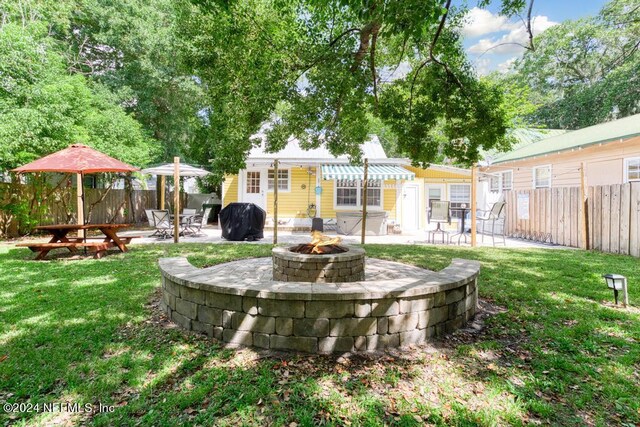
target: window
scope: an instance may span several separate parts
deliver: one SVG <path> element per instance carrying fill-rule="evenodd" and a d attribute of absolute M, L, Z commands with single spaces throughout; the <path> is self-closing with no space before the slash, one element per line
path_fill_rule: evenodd
<path fill-rule="evenodd" d="M 547 188 L 551 187 L 551 166 L 549 165 L 541 166 L 533 169 L 533 180 L 534 188 Z"/>
<path fill-rule="evenodd" d="M 357 181 L 349 180 L 336 180 L 336 205 L 346 207 L 350 206 L 357 207 L 358 205 L 358 186 Z"/>
<path fill-rule="evenodd" d="M 442 200 L 442 192 L 443 188 L 441 187 L 434 187 L 430 186 L 428 189 L 428 195 L 427 208 L 428 210 L 431 205 L 431 201 L 433 200 L 438 201 Z"/>
<path fill-rule="evenodd" d="M 625 159 L 625 169 L 624 174 L 625 182 L 640 181 L 640 157 L 634 158 Z"/>
<path fill-rule="evenodd" d="M 289 177 L 289 170 L 285 169 L 278 169 L 278 180 L 277 178 L 278 186 L 278 190 L 285 191 L 289 191 L 290 189 L 289 182 L 290 184 Z M 268 190 L 273 192 L 274 186 L 274 169 L 268 169 Z"/>
<path fill-rule="evenodd" d="M 335 201 L 336 207 L 343 207 L 361 208 L 363 200 L 363 186 L 361 180 L 336 180 L 336 199 Z M 367 207 L 382 207 L 382 180 L 369 180 L 367 190 Z"/>
<path fill-rule="evenodd" d="M 367 207 L 382 207 L 381 198 L 381 186 L 382 182 L 379 180 L 368 180 L 367 187 Z"/>
<path fill-rule="evenodd" d="M 450 206 L 452 209 L 461 208 L 464 203 L 468 208 L 470 205 L 471 186 L 468 184 L 452 184 L 449 186 L 450 200 Z M 459 211 L 452 211 L 452 217 L 461 217 L 461 212 Z"/>
<path fill-rule="evenodd" d="M 500 174 L 495 174 L 490 176 L 490 191 L 495 192 L 499 192 L 500 190 Z"/>
<path fill-rule="evenodd" d="M 502 190 L 512 190 L 513 186 L 513 172 L 511 171 L 506 171 L 502 173 Z"/>
<path fill-rule="evenodd" d="M 246 171 L 246 194 L 255 194 L 260 193 L 260 172 L 256 172 Z"/>
<path fill-rule="evenodd" d="M 513 175 L 512 171 L 504 171 L 491 175 L 490 180 L 490 191 L 494 192 L 498 192 L 512 189 L 512 185 Z"/>

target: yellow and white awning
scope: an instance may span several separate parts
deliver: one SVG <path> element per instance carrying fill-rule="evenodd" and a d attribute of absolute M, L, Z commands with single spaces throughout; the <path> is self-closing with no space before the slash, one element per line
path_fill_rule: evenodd
<path fill-rule="evenodd" d="M 415 174 L 398 165 L 369 164 L 368 169 L 367 178 L 371 180 L 414 180 Z M 340 165 L 331 164 L 329 165 L 322 165 L 322 176 L 324 180 L 362 180 L 364 176 L 364 166 Z"/>

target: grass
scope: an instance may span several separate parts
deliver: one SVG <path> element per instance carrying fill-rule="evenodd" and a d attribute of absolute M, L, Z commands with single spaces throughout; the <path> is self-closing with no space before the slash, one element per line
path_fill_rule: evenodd
<path fill-rule="evenodd" d="M 625 310 L 604 302 L 613 298 L 600 276 L 611 271 L 629 277 L 631 305 L 640 305 L 638 260 L 629 257 L 578 251 L 479 249 L 367 245 L 367 255 L 441 270 L 454 257 L 477 259 L 483 263 L 479 286 L 481 296 L 502 311 L 484 319 L 485 327 L 478 333 L 461 332 L 433 345 L 381 354 L 340 357 L 224 349 L 211 340 L 175 329 L 156 312 L 159 278 L 156 259 L 167 256 L 187 256 L 196 266 L 270 254 L 270 245 L 210 245 L 183 244 L 134 246 L 128 254 L 114 254 L 102 259 L 35 261 L 26 249 L 0 250 L 0 402 L 39 404 L 65 402 L 113 405 L 113 413 L 32 412 L 0 413 L 0 424 L 166 425 L 340 425 L 521 425 L 533 423 L 560 425 L 635 425 L 640 423 L 640 314 L 636 307 Z"/>

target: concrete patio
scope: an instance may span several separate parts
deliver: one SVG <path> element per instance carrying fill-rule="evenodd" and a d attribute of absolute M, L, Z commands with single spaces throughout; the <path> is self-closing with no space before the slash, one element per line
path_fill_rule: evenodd
<path fill-rule="evenodd" d="M 199 236 L 180 236 L 180 243 L 236 243 L 273 244 L 273 230 L 265 230 L 263 239 L 251 242 L 231 242 L 222 238 L 220 229 L 212 225 L 202 229 Z M 427 231 L 421 231 L 414 234 L 395 234 L 383 236 L 366 236 L 366 244 L 396 244 L 419 245 L 434 245 L 427 242 Z M 519 239 L 506 238 L 506 245 L 502 245 L 502 238 L 497 236 L 495 248 L 536 248 L 559 249 L 573 249 L 568 247 L 540 243 Z M 159 239 L 155 237 L 149 237 L 154 231 L 150 229 L 130 229 L 121 233 L 121 236 L 134 235 L 146 237 L 134 239 L 131 244 L 168 243 L 173 243 L 173 239 Z M 294 244 L 307 243 L 310 239 L 309 233 L 305 232 L 279 231 L 278 231 L 278 244 Z M 349 236 L 339 235 L 346 244 L 360 244 L 361 239 L 359 235 L 353 235 Z M 482 235 L 478 234 L 478 246 L 492 246 L 491 236 L 486 236 L 482 243 Z M 457 235 L 449 245 L 458 245 Z M 465 244 L 462 237 L 460 246 L 470 246 L 469 242 Z M 337 235 L 335 231 L 326 231 L 328 235 Z M 443 245 L 438 239 L 436 245 Z M 467 241 L 470 242 L 470 236 L 467 236 Z"/>

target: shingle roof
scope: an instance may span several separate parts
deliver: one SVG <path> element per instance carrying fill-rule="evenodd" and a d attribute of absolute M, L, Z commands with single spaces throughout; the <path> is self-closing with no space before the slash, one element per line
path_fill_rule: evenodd
<path fill-rule="evenodd" d="M 528 158 L 545 154 L 555 153 L 581 147 L 618 140 L 628 139 L 635 136 L 640 135 L 640 114 L 636 114 L 625 118 L 588 127 L 582 129 L 543 139 L 507 153 L 494 159 L 493 163 L 501 163 Z"/>

